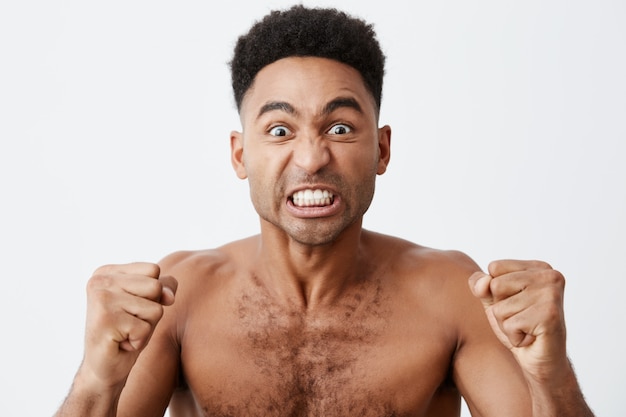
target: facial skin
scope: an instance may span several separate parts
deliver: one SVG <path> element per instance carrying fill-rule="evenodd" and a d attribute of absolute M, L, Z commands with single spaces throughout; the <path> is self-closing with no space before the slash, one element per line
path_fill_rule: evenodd
<path fill-rule="evenodd" d="M 240 114 L 243 131 L 231 133 L 232 162 L 238 176 L 243 179 L 248 177 L 252 202 L 262 221 L 262 227 L 281 230 L 294 241 L 306 245 L 322 245 L 334 242 L 347 227 L 360 227 L 363 214 L 367 211 L 374 193 L 376 175 L 385 173 L 390 155 L 390 130 L 388 126 L 377 128 L 378 114 L 374 99 L 365 86 L 359 73 L 351 67 L 336 61 L 317 57 L 289 57 L 270 64 L 258 73 L 252 86 L 244 98 Z"/>

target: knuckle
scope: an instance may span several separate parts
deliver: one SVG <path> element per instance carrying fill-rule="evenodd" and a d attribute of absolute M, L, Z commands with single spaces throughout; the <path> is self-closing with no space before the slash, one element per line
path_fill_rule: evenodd
<path fill-rule="evenodd" d="M 157 280 L 151 279 L 147 279 L 149 280 L 144 281 L 144 289 L 149 299 L 153 300 L 157 300 L 160 298 L 163 288 L 162 283 Z"/>
<path fill-rule="evenodd" d="M 113 293 L 107 290 L 99 289 L 92 293 L 90 299 L 94 300 L 96 304 L 104 306 L 110 306 L 114 304 L 115 297 Z"/>
<path fill-rule="evenodd" d="M 548 322 L 560 321 L 562 315 L 561 311 L 562 311 L 559 305 L 559 300 L 552 300 L 554 301 L 546 303 L 543 309 L 543 313 L 544 319 Z"/>
<path fill-rule="evenodd" d="M 496 278 L 492 278 L 489 284 L 489 288 L 491 292 L 494 296 L 501 294 L 503 286 L 503 281 L 504 280 Z"/>
<path fill-rule="evenodd" d="M 142 274 L 147 276 L 157 278 L 160 274 L 160 269 L 159 265 L 151 263 L 138 263 L 140 264 L 136 264 L 141 270 Z"/>
<path fill-rule="evenodd" d="M 92 309 L 95 308 L 102 310 L 110 309 L 113 304 L 114 306 L 114 295 L 111 291 L 97 287 L 89 290 L 87 294 L 88 304 Z"/>
<path fill-rule="evenodd" d="M 156 264 L 151 264 L 151 268 L 152 276 L 157 277 L 160 275 L 161 271 L 160 266 Z"/>
<path fill-rule="evenodd" d="M 93 275 L 89 280 L 87 284 L 87 290 L 91 291 L 108 288 L 111 288 L 114 284 L 114 280 L 111 275 L 100 273 Z"/>
<path fill-rule="evenodd" d="M 565 284 L 565 279 L 563 275 L 558 271 L 551 269 L 543 272 L 543 279 L 549 284 L 559 288 L 563 288 Z"/>
<path fill-rule="evenodd" d="M 548 263 L 544 261 L 538 260 L 532 260 L 534 261 L 530 261 L 532 269 L 540 269 L 551 270 L 553 269 L 551 265 Z"/>
<path fill-rule="evenodd" d="M 492 279 L 490 283 L 490 288 L 491 293 L 496 300 L 503 300 L 508 298 L 518 292 L 519 285 L 516 278 L 500 276 Z"/>
<path fill-rule="evenodd" d="M 154 324 L 156 324 L 162 317 L 164 313 L 164 309 L 162 305 L 161 304 L 153 303 L 150 307 L 146 312 L 146 316 L 149 321 Z"/>
<path fill-rule="evenodd" d="M 163 289 L 163 284 L 161 281 L 153 279 L 150 280 L 150 285 L 151 291 L 152 291 L 160 295 Z"/>
<path fill-rule="evenodd" d="M 489 263 L 487 269 L 492 276 L 496 276 L 501 274 L 501 270 L 506 262 L 506 260 L 494 260 Z"/>
<path fill-rule="evenodd" d="M 97 275 L 107 274 L 111 272 L 114 268 L 114 265 L 110 264 L 104 264 L 106 265 L 99 266 L 93 273 L 94 276 Z"/>

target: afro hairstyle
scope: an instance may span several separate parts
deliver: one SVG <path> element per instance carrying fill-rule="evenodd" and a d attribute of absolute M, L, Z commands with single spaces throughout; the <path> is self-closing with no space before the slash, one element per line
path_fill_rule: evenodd
<path fill-rule="evenodd" d="M 385 57 L 376 38 L 372 25 L 335 9 L 308 8 L 298 5 L 283 11 L 273 11 L 252 26 L 248 33 L 239 37 L 235 47 L 233 57 L 230 63 L 232 86 L 236 105 L 239 112 L 245 94 L 252 85 L 257 74 L 264 67 L 278 60 L 292 56 L 303 57 L 319 57 L 332 59 L 353 67 L 360 73 L 366 86 L 372 95 L 379 110 L 381 103 Z"/>

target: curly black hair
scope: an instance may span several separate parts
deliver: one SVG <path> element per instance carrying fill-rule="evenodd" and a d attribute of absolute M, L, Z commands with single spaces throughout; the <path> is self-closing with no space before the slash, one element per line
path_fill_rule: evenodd
<path fill-rule="evenodd" d="M 310 56 L 328 58 L 344 63 L 356 69 L 362 76 L 366 86 L 374 97 L 378 109 L 380 109 L 384 71 L 385 57 L 376 38 L 372 25 L 335 9 L 306 8 L 300 4 L 284 11 L 273 11 L 252 26 L 248 33 L 238 39 L 230 65 L 233 91 L 237 109 L 241 111 L 241 104 L 245 94 L 251 86 L 257 73 L 266 66 L 280 59 L 292 56 Z"/>

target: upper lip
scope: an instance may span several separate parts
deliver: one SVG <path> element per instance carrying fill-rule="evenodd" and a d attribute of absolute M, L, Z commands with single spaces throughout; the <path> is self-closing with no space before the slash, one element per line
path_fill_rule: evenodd
<path fill-rule="evenodd" d="M 309 189 L 312 190 L 320 189 L 321 190 L 326 190 L 330 192 L 334 197 L 338 194 L 337 192 L 332 186 L 320 184 L 308 184 L 306 185 L 302 185 L 295 188 L 294 188 L 288 192 L 288 197 L 291 198 L 296 192 Z"/>

